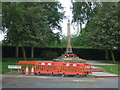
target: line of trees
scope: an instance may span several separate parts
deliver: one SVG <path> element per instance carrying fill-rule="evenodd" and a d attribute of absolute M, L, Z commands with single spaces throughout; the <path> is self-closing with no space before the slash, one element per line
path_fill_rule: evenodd
<path fill-rule="evenodd" d="M 110 51 L 112 58 L 113 63 L 115 63 L 115 59 L 114 55 L 113 50 L 118 49 L 120 49 L 120 29 L 118 19 L 119 21 L 120 13 L 120 7 L 119 9 L 120 3 L 118 2 L 73 2 L 73 6 L 72 10 L 73 14 L 73 23 L 80 27 L 80 32 L 78 36 L 73 39 L 79 43 L 75 43 L 75 45 L 80 46 L 90 46 L 98 48 L 101 48 L 106 50 L 106 59 L 109 60 L 108 53 L 108 51 Z M 82 24 L 86 24 L 86 25 L 83 29 Z"/>
<path fill-rule="evenodd" d="M 24 48 L 25 46 L 30 47 L 31 47 L 31 58 L 35 57 L 34 56 L 34 47 L 49 46 L 47 47 L 52 46 L 61 47 L 61 46 L 65 47 L 66 45 L 66 36 L 63 36 L 62 40 L 61 38 L 60 40 L 61 33 L 61 29 L 60 22 L 65 18 L 64 13 L 64 9 L 59 2 L 44 2 L 39 3 L 33 2 L 3 2 L 2 5 L 2 32 L 6 32 L 6 36 L 4 40 L 2 41 L 3 45 L 16 46 L 16 58 L 20 57 L 19 56 L 19 51 L 18 47 L 22 47 L 23 55 L 24 58 L 26 58 L 26 53 Z M 79 29 L 79 31 L 76 35 L 72 35 L 72 46 L 74 47 L 78 47 L 82 46 L 83 47 L 87 47 L 100 48 L 105 49 L 106 60 L 109 60 L 109 55 L 107 54 L 111 53 L 113 63 L 115 63 L 115 59 L 114 55 L 113 50 L 120 49 L 120 28 L 119 26 L 120 8 L 119 9 L 120 3 L 118 2 L 89 2 L 85 1 L 87 2 L 72 2 L 73 7 L 72 8 L 73 18 L 72 23 L 76 26 L 74 27 Z M 58 30 L 58 33 L 53 33 L 54 30 Z M 84 23 L 85 27 L 82 27 Z"/>
<path fill-rule="evenodd" d="M 33 2 L 3 2 L 2 5 L 2 31 L 7 33 L 6 34 L 5 38 L 3 41 L 3 45 L 16 46 L 16 58 L 20 57 L 18 52 L 19 48 L 17 47 L 22 47 L 23 55 L 24 58 L 26 58 L 26 53 L 24 47 L 26 46 L 30 46 L 31 48 L 31 58 L 35 57 L 34 56 L 34 47 L 39 46 L 39 47 L 45 45 L 43 46 L 47 46 L 51 44 L 51 43 L 58 42 L 59 40 L 60 33 L 59 33 L 61 30 L 60 21 L 61 21 L 65 18 L 63 9 L 64 9 L 59 2 L 43 2 L 39 3 Z M 53 30 L 58 30 L 58 33 L 53 33 Z"/>

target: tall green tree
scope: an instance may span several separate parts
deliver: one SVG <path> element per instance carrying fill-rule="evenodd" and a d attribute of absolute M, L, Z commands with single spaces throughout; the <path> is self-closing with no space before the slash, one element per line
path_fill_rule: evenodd
<path fill-rule="evenodd" d="M 60 30 L 60 26 L 59 23 L 64 17 L 64 12 L 61 12 L 58 10 L 63 8 L 61 6 L 60 8 L 60 3 L 54 2 L 56 3 L 31 3 L 25 2 L 27 3 L 3 3 L 3 30 L 7 29 L 7 34 L 5 40 L 7 43 L 11 43 L 13 45 L 17 47 L 16 49 L 16 53 L 18 53 L 18 47 L 18 46 L 22 46 L 23 54 L 24 57 L 26 57 L 25 53 L 24 46 L 31 46 L 31 57 L 33 57 L 34 48 L 32 48 L 36 46 L 40 46 L 44 45 L 45 46 L 49 44 L 50 42 L 48 41 L 51 41 L 56 40 L 56 36 L 53 32 L 53 27 L 54 29 L 57 28 L 58 30 L 58 26 Z M 58 17 L 57 19 L 55 18 Z M 47 8 L 46 6 L 47 4 Z M 51 15 L 52 13 L 52 17 Z"/>
<path fill-rule="evenodd" d="M 2 10 L 3 8 L 2 13 L 2 17 L 3 17 L 2 21 L 3 31 L 7 29 L 7 36 L 5 38 L 5 42 L 10 43 L 12 45 L 16 46 L 16 57 L 18 57 L 18 47 L 21 43 L 21 37 L 26 33 L 22 33 L 24 32 L 22 28 L 24 27 L 22 27 L 23 19 L 22 17 L 24 17 L 24 10 L 22 8 L 18 7 L 19 3 L 3 3 L 2 6 Z"/>
<path fill-rule="evenodd" d="M 84 23 L 89 22 L 93 14 L 92 9 L 92 3 L 90 2 L 74 2 L 72 3 L 73 7 L 72 9 L 73 17 L 73 22 L 76 23 L 80 30 L 81 28 L 82 30 L 82 24 L 86 24 Z"/>
<path fill-rule="evenodd" d="M 106 53 L 106 58 L 108 58 L 108 51 L 110 50 L 111 55 L 113 63 L 115 63 L 115 59 L 113 51 L 115 49 L 119 49 L 120 45 L 120 30 L 118 22 L 118 16 L 120 16 L 119 13 L 119 3 L 116 2 L 112 3 L 98 2 L 100 3 L 92 3 L 94 4 L 90 7 L 94 7 L 90 10 L 92 10 L 92 14 L 93 16 L 89 19 L 88 20 L 84 29 L 81 30 L 79 36 L 80 38 L 79 39 L 80 41 L 78 42 L 84 42 L 84 45 L 92 46 L 93 47 L 105 49 Z M 80 8 L 76 8 L 76 14 L 78 9 L 78 13 L 79 11 L 82 8 L 80 7 Z M 77 15 L 81 15 L 85 16 L 84 14 L 80 13 Z M 75 16 L 75 15 L 74 13 L 74 17 L 78 18 L 79 16 Z M 82 3 L 79 5 L 79 2 L 78 4 L 79 6 L 82 6 L 81 5 Z M 74 22 L 76 22 L 75 20 Z M 82 18 L 81 16 L 80 17 Z M 74 18 L 73 19 L 74 21 Z"/>
<path fill-rule="evenodd" d="M 118 3 L 102 3 L 101 7 L 98 10 L 98 11 L 93 19 L 92 23 L 91 21 L 92 26 L 96 26 L 93 30 L 89 31 L 91 32 L 90 37 L 92 41 L 91 45 L 92 43 L 92 45 L 97 47 L 104 48 L 106 50 L 110 50 L 111 56 L 114 64 L 115 62 L 115 58 L 113 52 L 114 49 L 118 49 L 120 45 L 120 30 L 118 22 Z"/>

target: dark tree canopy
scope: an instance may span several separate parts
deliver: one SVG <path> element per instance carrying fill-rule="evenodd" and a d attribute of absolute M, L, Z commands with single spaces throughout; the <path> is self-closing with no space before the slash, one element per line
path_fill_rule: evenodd
<path fill-rule="evenodd" d="M 56 2 L 50 3 L 37 3 L 25 2 L 19 3 L 21 2 L 13 3 L 8 3 L 4 2 L 3 5 L 3 14 L 2 12 L 3 20 L 2 24 L 3 26 L 3 31 L 7 29 L 7 34 L 5 38 L 5 41 L 10 43 L 10 44 L 14 45 L 33 46 L 35 45 L 36 46 L 46 45 L 50 43 L 49 41 L 53 41 L 59 39 L 56 34 L 53 33 L 53 30 L 61 30 L 60 21 L 62 21 L 64 17 L 64 13 L 63 8 L 60 3 Z M 59 10 L 60 8 L 61 10 L 61 11 Z"/>

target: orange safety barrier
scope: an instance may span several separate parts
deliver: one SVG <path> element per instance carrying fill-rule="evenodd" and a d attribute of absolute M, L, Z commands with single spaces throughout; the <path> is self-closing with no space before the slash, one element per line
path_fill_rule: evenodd
<path fill-rule="evenodd" d="M 36 65 L 34 64 L 41 61 L 20 61 L 16 64 L 19 65 L 23 66 L 21 67 L 23 68 L 18 70 L 21 72 L 25 72 L 26 71 L 26 67 L 28 67 L 28 72 L 30 72 L 32 67 Z"/>
<path fill-rule="evenodd" d="M 85 65 L 85 69 L 84 72 L 89 74 L 92 73 L 92 65 L 87 63 L 83 64 Z"/>
<path fill-rule="evenodd" d="M 63 63 L 62 67 L 61 65 L 61 72 L 62 70 L 63 74 L 68 75 L 84 75 L 84 70 L 83 72 L 84 66 L 84 64 L 74 63 Z"/>
<path fill-rule="evenodd" d="M 54 74 L 59 74 L 59 69 L 60 71 L 59 67 L 59 64 L 63 62 L 58 62 L 60 63 L 56 62 L 39 62 L 41 63 L 36 63 L 35 70 L 36 73 L 41 73 Z"/>
<path fill-rule="evenodd" d="M 38 61 L 20 61 L 19 60 L 18 65 L 22 65 L 22 69 L 19 70 L 21 71 L 25 71 L 25 68 L 28 67 L 28 71 L 31 71 L 32 68 L 34 68 L 34 73 L 38 73 L 51 74 L 58 74 L 73 75 L 83 75 L 87 74 L 92 73 L 92 71 L 91 64 L 83 63 L 69 63 L 61 62 L 57 62 L 43 61 L 44 62 Z"/>

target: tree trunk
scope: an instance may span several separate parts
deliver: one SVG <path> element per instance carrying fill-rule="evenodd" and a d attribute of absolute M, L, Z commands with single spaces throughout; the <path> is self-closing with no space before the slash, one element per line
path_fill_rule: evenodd
<path fill-rule="evenodd" d="M 34 47 L 31 47 L 31 58 L 34 58 Z"/>
<path fill-rule="evenodd" d="M 110 50 L 111 56 L 112 58 L 112 62 L 115 63 L 115 59 L 114 54 L 112 50 Z"/>
<path fill-rule="evenodd" d="M 24 46 L 23 48 L 22 46 L 23 58 L 26 59 L 26 54 Z"/>
<path fill-rule="evenodd" d="M 20 47 L 16 46 L 16 53 L 15 54 L 17 55 L 15 55 L 17 59 L 19 56 L 19 48 Z"/>
<path fill-rule="evenodd" d="M 78 31 L 82 30 L 82 24 L 80 22 L 80 30 Z"/>
<path fill-rule="evenodd" d="M 106 48 L 105 53 L 106 60 L 109 60 L 109 49 L 108 51 Z"/>

